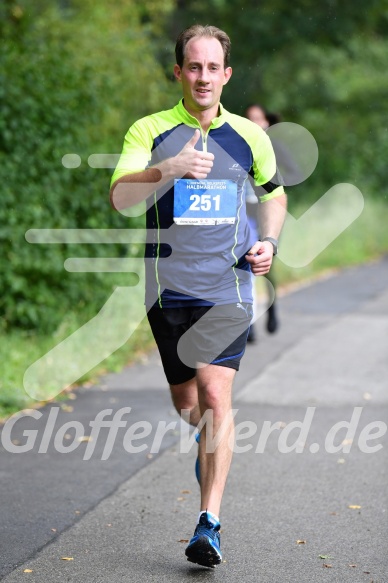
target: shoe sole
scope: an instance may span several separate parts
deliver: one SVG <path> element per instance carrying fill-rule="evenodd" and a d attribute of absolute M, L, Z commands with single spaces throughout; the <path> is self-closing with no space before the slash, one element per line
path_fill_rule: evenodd
<path fill-rule="evenodd" d="M 207 537 L 202 536 L 194 543 L 186 549 L 185 553 L 188 561 L 198 564 L 202 566 L 213 568 L 217 565 L 221 563 L 222 558 L 213 546 L 208 541 Z"/>

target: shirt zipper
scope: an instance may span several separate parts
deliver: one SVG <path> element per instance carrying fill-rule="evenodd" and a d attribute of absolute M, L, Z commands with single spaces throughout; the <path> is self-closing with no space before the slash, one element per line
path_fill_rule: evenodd
<path fill-rule="evenodd" d="M 208 130 L 205 132 L 203 132 L 202 128 L 200 128 L 202 139 L 202 147 L 203 145 L 202 151 L 207 152 L 207 140 L 208 134 L 210 130 L 211 125 Z"/>

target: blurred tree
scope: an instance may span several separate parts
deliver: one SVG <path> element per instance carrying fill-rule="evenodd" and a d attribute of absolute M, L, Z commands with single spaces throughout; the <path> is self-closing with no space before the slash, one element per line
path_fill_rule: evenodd
<path fill-rule="evenodd" d="M 172 4 L 155 0 L 143 7 L 130 0 L 119 0 L 110 7 L 102 0 L 73 0 L 65 10 L 45 0 L 34 2 L 22 1 L 16 4 L 8 1 L 1 5 L 1 31 L 2 39 L 0 65 L 0 181 L 3 187 L 0 202 L 0 273 L 0 304 L 4 326 L 17 326 L 48 331 L 54 330 L 68 310 L 87 306 L 89 314 L 98 311 L 118 282 L 117 275 L 101 274 L 77 274 L 64 272 L 63 261 L 69 256 L 121 256 L 129 251 L 122 245 L 29 245 L 23 236 L 30 228 L 102 228 L 140 226 L 142 219 L 127 219 L 111 209 L 108 200 L 109 182 L 112 170 L 94 170 L 87 165 L 88 155 L 98 152 L 120 153 L 124 133 L 134 119 L 171 104 L 176 91 L 157 58 L 160 52 L 171 48 L 171 41 L 163 41 L 163 24 Z M 62 166 L 62 157 L 69 153 L 76 153 L 82 161 L 81 166 L 70 169 Z"/>
<path fill-rule="evenodd" d="M 356 184 L 365 195 L 376 194 L 387 199 L 384 186 L 386 179 L 386 155 L 388 151 L 388 102 L 385 98 L 388 76 L 388 47 L 385 39 L 371 37 L 366 45 L 364 38 L 352 37 L 346 47 L 328 47 L 323 50 L 318 46 L 302 44 L 294 51 L 292 60 L 287 62 L 282 55 L 275 56 L 264 70 L 263 92 L 266 96 L 266 103 L 271 103 L 271 107 L 285 113 L 285 117 L 293 121 L 297 121 L 309 129 L 317 140 L 320 152 L 319 164 L 313 179 L 328 186 L 334 182 L 351 182 Z M 281 79 L 286 91 L 274 91 L 271 98 L 271 76 Z"/>
<path fill-rule="evenodd" d="M 231 37 L 233 77 L 224 90 L 223 103 L 230 110 L 242 114 L 247 104 L 255 102 L 264 103 L 269 109 L 281 112 L 284 121 L 299 122 L 312 132 L 320 149 L 320 157 L 317 169 L 305 185 L 298 187 L 298 199 L 321 196 L 322 188 L 329 187 L 336 181 L 352 181 L 364 192 L 380 194 L 385 191 L 385 163 L 388 147 L 386 86 L 388 82 L 388 0 L 372 0 L 366 4 L 361 0 L 328 0 L 318 3 L 313 0 L 296 0 L 290 3 L 286 0 L 178 0 L 170 33 L 173 37 L 179 30 L 196 22 L 213 24 L 226 30 Z"/>
<path fill-rule="evenodd" d="M 388 0 L 370 0 L 367 5 L 361 0 L 326 0 L 318 4 L 313 0 L 297 0 L 291 3 L 286 0 L 178 0 L 173 23 L 173 35 L 195 22 L 211 23 L 226 30 L 232 39 L 232 62 L 236 67 L 234 73 L 236 85 L 244 88 L 244 94 L 249 102 L 262 84 L 262 68 L 276 56 L 281 54 L 286 61 L 292 63 L 294 51 L 300 47 L 319 47 L 324 51 L 326 47 L 347 47 L 351 37 L 357 36 L 366 40 L 379 35 L 383 37 L 388 33 Z M 242 108 L 239 90 L 238 95 L 229 88 L 227 100 L 236 107 Z M 272 88 L 276 90 L 272 81 Z"/>

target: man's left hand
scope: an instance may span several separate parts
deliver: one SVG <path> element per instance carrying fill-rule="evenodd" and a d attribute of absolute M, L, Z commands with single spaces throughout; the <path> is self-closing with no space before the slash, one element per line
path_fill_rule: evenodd
<path fill-rule="evenodd" d="M 266 241 L 262 242 L 258 240 L 252 247 L 245 257 L 248 263 L 250 263 L 252 272 L 255 276 L 264 275 L 268 273 L 272 264 L 273 256 L 273 247 L 270 241 Z"/>

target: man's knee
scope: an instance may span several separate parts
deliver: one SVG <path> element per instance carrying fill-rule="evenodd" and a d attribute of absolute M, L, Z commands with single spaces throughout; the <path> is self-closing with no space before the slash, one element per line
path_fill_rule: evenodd
<path fill-rule="evenodd" d="M 199 398 L 202 412 L 205 411 L 212 411 L 215 418 L 216 417 L 223 417 L 231 408 L 231 396 L 229 391 L 224 391 L 225 388 L 214 383 L 201 387 Z"/>
<path fill-rule="evenodd" d="M 198 390 L 199 400 L 201 405 L 201 409 L 211 409 L 217 414 L 218 412 L 223 413 L 231 408 L 231 396 L 233 380 L 235 373 L 234 369 L 212 365 L 203 370 L 203 374 L 199 377 Z"/>
<path fill-rule="evenodd" d="M 170 385 L 170 388 L 172 400 L 175 407 L 178 412 L 182 410 L 192 410 L 198 403 L 198 392 L 196 382 L 194 378 L 184 383 L 177 385 Z"/>

